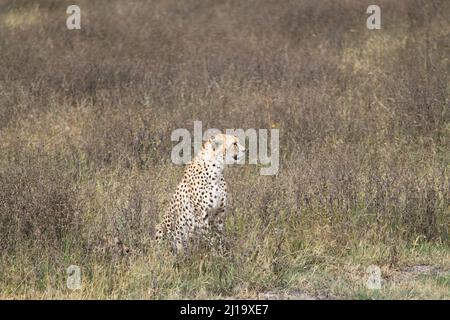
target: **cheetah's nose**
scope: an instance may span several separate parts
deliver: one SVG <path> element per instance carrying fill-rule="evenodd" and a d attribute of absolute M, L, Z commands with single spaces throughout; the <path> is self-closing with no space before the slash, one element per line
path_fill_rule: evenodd
<path fill-rule="evenodd" d="M 239 156 L 235 155 L 233 156 L 234 160 L 237 160 L 239 158 L 237 157 Z"/>

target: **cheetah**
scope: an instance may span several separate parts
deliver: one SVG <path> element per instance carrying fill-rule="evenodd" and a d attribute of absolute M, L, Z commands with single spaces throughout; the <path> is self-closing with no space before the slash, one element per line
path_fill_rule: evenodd
<path fill-rule="evenodd" d="M 245 153 L 245 148 L 239 143 L 239 139 L 235 135 L 217 134 L 206 141 L 197 156 L 187 165 L 184 175 L 171 200 L 169 208 L 164 216 L 162 222 L 156 227 L 156 239 L 159 243 L 163 240 L 171 244 L 173 250 L 177 253 L 186 252 L 192 239 L 201 237 L 213 232 L 220 237 L 222 236 L 223 226 L 226 213 L 227 189 L 223 174 L 224 169 L 226 164 L 235 163 L 240 163 Z"/>

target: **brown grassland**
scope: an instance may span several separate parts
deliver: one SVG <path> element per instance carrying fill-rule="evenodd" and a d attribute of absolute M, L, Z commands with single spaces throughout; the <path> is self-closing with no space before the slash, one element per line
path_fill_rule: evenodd
<path fill-rule="evenodd" d="M 382 30 L 366 29 L 366 7 L 374 1 L 358 0 L 334 1 L 291 0 L 283 1 L 232 0 L 76 1 L 81 8 L 81 30 L 66 29 L 68 0 L 0 0 L 0 298 L 66 299 L 267 298 L 420 299 L 450 299 L 450 1 L 440 0 L 378 0 L 382 13 Z M 183 167 L 171 164 L 171 132 L 178 127 L 192 129 L 194 120 L 202 120 L 204 128 L 280 128 L 280 170 L 276 176 L 260 176 L 258 165 L 235 166 L 226 171 L 231 197 L 225 229 L 230 255 L 222 256 L 201 248 L 189 257 L 177 258 L 153 242 L 155 224 L 159 220 L 183 172 Z M 383 281 L 381 290 L 369 290 L 365 285 L 369 264 L 381 267 Z M 82 289 L 73 291 L 66 288 L 67 266 L 78 265 L 82 271 Z"/>

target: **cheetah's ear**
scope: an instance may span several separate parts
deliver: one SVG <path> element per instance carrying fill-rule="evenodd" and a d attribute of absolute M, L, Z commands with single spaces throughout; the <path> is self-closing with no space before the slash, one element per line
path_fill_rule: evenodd
<path fill-rule="evenodd" d="M 212 146 L 214 152 L 220 145 L 221 141 L 214 135 L 212 136 L 211 136 L 209 140 Z"/>

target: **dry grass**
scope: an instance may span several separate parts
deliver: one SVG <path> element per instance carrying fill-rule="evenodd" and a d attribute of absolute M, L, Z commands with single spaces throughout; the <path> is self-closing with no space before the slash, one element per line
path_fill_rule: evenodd
<path fill-rule="evenodd" d="M 82 30 L 69 32 L 65 26 L 67 1 L 0 1 L 0 298 L 172 298 L 257 297 L 268 291 L 299 298 L 298 292 L 312 296 L 346 298 L 450 298 L 450 193 L 450 59 L 450 7 L 448 1 L 378 1 L 382 9 L 382 30 L 370 31 L 365 28 L 366 10 L 371 1 L 245 1 L 78 1 L 82 11 Z M 170 164 L 170 132 L 179 127 L 192 128 L 194 119 L 203 121 L 204 127 L 233 128 L 280 128 L 281 167 L 278 176 L 260 176 L 257 166 L 232 167 L 226 174 L 232 196 L 226 230 L 232 248 L 230 257 L 213 256 L 204 250 L 187 259 L 176 259 L 152 243 L 154 229 L 184 169 Z M 366 266 L 380 265 L 384 281 L 383 290 L 373 291 L 364 288 Z M 65 269 L 73 263 L 82 267 L 84 287 L 77 291 L 67 290 Z M 413 265 L 433 265 L 436 273 L 412 275 L 401 270 Z M 114 244 L 117 237 L 124 245 Z"/>

